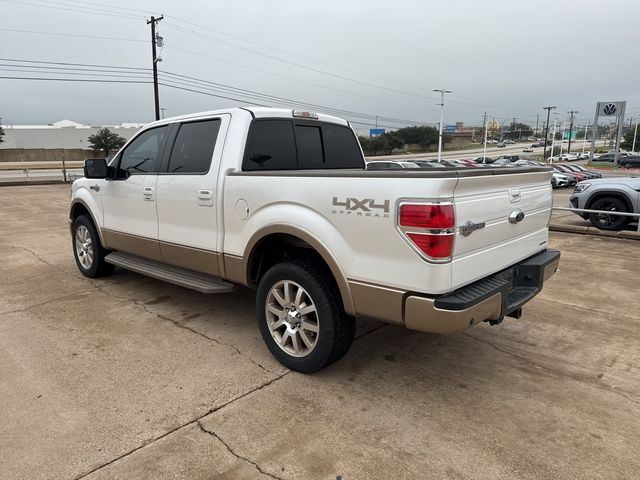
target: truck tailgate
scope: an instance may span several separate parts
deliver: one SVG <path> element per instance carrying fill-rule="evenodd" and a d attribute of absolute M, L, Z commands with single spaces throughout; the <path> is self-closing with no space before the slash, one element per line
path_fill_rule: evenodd
<path fill-rule="evenodd" d="M 546 248 L 548 240 L 548 225 L 551 213 L 552 199 L 550 180 L 551 172 L 544 171 L 521 173 L 514 169 L 513 174 L 460 177 L 454 191 L 454 196 L 458 231 L 455 241 L 452 264 L 452 288 L 455 289 L 495 272 L 499 271 Z"/>

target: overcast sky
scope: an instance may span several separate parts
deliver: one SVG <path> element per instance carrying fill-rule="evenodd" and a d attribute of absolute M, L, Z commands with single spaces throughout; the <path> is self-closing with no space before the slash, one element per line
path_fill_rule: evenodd
<path fill-rule="evenodd" d="M 160 76 L 170 86 L 160 85 L 160 102 L 167 116 L 252 103 L 279 105 L 279 99 L 247 97 L 249 91 L 318 106 L 315 111 L 348 111 L 342 117 L 371 124 L 377 114 L 380 126 L 402 126 L 401 120 L 435 123 L 439 121 L 439 99 L 432 89 L 445 88 L 454 91 L 445 98 L 445 123 L 481 124 L 485 110 L 501 121 L 516 119 L 535 125 L 537 113 L 543 120 L 545 105 L 556 105 L 560 120 L 566 120 L 568 110 L 578 110 L 578 123 L 592 121 L 596 100 L 627 100 L 627 116 L 640 116 L 640 66 L 637 61 L 639 0 L 454 0 L 399 0 L 394 2 L 373 0 L 251 0 L 220 1 L 202 0 L 171 1 L 75 0 L 0 0 L 0 76 L 149 81 L 150 72 L 107 68 L 98 76 L 91 70 L 33 68 L 53 65 L 14 62 L 5 59 L 102 65 L 151 69 L 150 33 L 145 17 L 164 14 L 158 30 L 165 42 L 160 70 L 245 90 L 231 90 L 178 77 Z M 152 121 L 154 117 L 152 84 L 94 83 L 0 79 L 0 116 L 3 124 L 48 123 L 65 118 L 93 125 Z M 234 99 L 226 99 L 177 89 L 178 86 Z"/>

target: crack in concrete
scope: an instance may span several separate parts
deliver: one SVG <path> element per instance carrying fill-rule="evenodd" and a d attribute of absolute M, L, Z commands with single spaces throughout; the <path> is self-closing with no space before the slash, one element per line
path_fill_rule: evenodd
<path fill-rule="evenodd" d="M 165 315 L 156 312 L 152 310 L 140 300 L 106 291 L 103 286 L 98 284 L 92 280 L 90 280 L 91 282 L 97 290 L 106 295 L 111 297 L 129 301 L 140 307 L 146 312 L 162 320 L 170 322 L 179 328 L 183 329 L 200 336 L 219 345 L 227 347 L 232 349 L 239 355 L 246 359 L 251 363 L 270 374 L 275 374 L 275 373 L 254 360 L 248 355 L 244 353 L 235 345 L 223 342 L 216 338 L 207 335 L 179 322 Z M 203 313 L 206 313 L 212 310 L 208 310 Z"/>
<path fill-rule="evenodd" d="M 585 375 L 574 375 L 570 373 L 552 368 L 543 364 L 537 363 L 522 355 L 499 346 L 487 340 L 482 339 L 463 331 L 463 335 L 485 344 L 500 352 L 515 358 L 532 366 L 543 369 L 548 372 L 556 375 L 566 377 L 593 387 L 622 397 L 636 405 L 640 405 L 640 401 L 622 391 L 612 389 L 594 382 L 591 378 Z"/>
<path fill-rule="evenodd" d="M 31 305 L 21 308 L 13 310 L 8 311 L 0 312 L 0 316 L 8 314 L 19 313 L 28 311 L 35 308 L 39 307 L 62 300 L 74 297 L 80 295 L 94 292 L 96 290 L 84 290 L 86 291 L 81 291 L 47 300 L 42 302 Z"/>
<path fill-rule="evenodd" d="M 290 370 L 248 391 L 233 398 L 215 408 L 211 409 L 187 422 L 172 429 L 157 437 L 145 441 L 140 445 L 103 464 L 96 467 L 87 472 L 77 475 L 74 480 L 80 480 L 95 472 L 113 464 L 126 457 L 168 436 L 177 431 L 192 425 L 207 416 L 220 410 L 237 401 L 241 400 L 246 397 L 269 386 L 293 372 Z"/>
<path fill-rule="evenodd" d="M 295 372 L 289 369 L 288 371 L 268 381 L 245 393 L 233 398 L 213 409 L 209 410 L 203 414 L 159 436 L 144 442 L 140 445 L 121 455 L 85 473 L 80 474 L 73 480 L 80 480 L 101 469 L 113 464 L 122 459 L 154 443 L 183 428 L 185 428 L 201 420 L 205 417 L 219 411 L 228 406 L 254 393 L 266 388 L 290 374 Z M 388 325 L 384 324 L 379 327 L 365 333 L 356 339 L 354 339 L 354 342 Z"/>
<path fill-rule="evenodd" d="M 60 267 L 47 261 L 41 256 L 32 250 L 26 247 L 14 245 L 4 245 L 10 248 L 20 249 L 30 254 L 37 259 L 43 263 L 65 274 L 75 277 L 72 273 L 67 271 Z"/>
<path fill-rule="evenodd" d="M 95 289 L 108 296 L 132 302 L 136 305 L 140 306 L 144 311 L 165 321 L 169 321 L 179 328 L 186 330 L 216 343 L 222 346 L 228 347 L 232 349 L 239 355 L 247 359 L 253 364 L 264 371 L 271 374 L 275 373 L 254 360 L 248 355 L 242 352 L 237 346 L 223 342 L 218 339 L 209 336 L 166 316 L 155 312 L 148 308 L 142 301 L 129 297 L 112 293 L 105 290 L 103 286 L 98 284 L 94 279 L 84 278 L 91 283 Z M 6 245 L 11 248 L 22 249 L 30 254 L 41 262 L 65 274 L 75 278 L 74 274 L 65 270 L 60 267 L 49 262 L 32 250 L 25 247 L 13 245 Z M 17 311 L 2 312 L 0 315 L 6 313 L 16 313 L 23 310 L 15 310 Z M 78 292 L 75 294 L 84 293 L 90 293 L 90 291 Z M 43 302 L 44 305 L 49 302 Z M 34 305 L 32 308 L 39 305 Z M 61 299 L 66 297 L 59 297 Z M 206 313 L 211 310 L 203 312 Z"/>
<path fill-rule="evenodd" d="M 268 472 L 262 467 L 257 463 L 253 461 L 247 457 L 241 455 L 232 449 L 228 443 L 226 442 L 217 434 L 214 431 L 208 430 L 203 426 L 199 420 L 196 423 L 202 432 L 217 439 L 221 443 L 222 443 L 229 453 L 230 453 L 236 458 L 244 461 L 250 464 L 260 473 L 276 480 L 284 480 L 283 478 L 275 475 Z"/>

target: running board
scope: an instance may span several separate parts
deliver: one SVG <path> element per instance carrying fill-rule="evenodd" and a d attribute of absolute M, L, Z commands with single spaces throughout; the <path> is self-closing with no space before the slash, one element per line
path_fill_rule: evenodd
<path fill-rule="evenodd" d="M 112 252 L 105 257 L 106 262 L 123 268 L 129 270 L 173 284 L 207 294 L 228 293 L 235 290 L 234 284 L 225 281 L 217 277 L 165 264 L 133 255 L 120 252 Z"/>

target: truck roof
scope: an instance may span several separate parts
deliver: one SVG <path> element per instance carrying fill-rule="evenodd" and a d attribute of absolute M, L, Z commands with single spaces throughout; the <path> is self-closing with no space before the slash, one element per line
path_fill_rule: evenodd
<path fill-rule="evenodd" d="M 160 125 L 182 120 L 204 118 L 214 115 L 224 114 L 225 113 L 229 114 L 249 112 L 254 118 L 294 118 L 294 112 L 300 112 L 300 118 L 306 118 L 348 126 L 348 122 L 338 117 L 299 109 L 263 107 L 245 106 L 199 112 L 166 118 L 149 124 L 146 126 L 156 125 Z M 303 117 L 302 114 L 311 114 L 312 116 Z"/>

